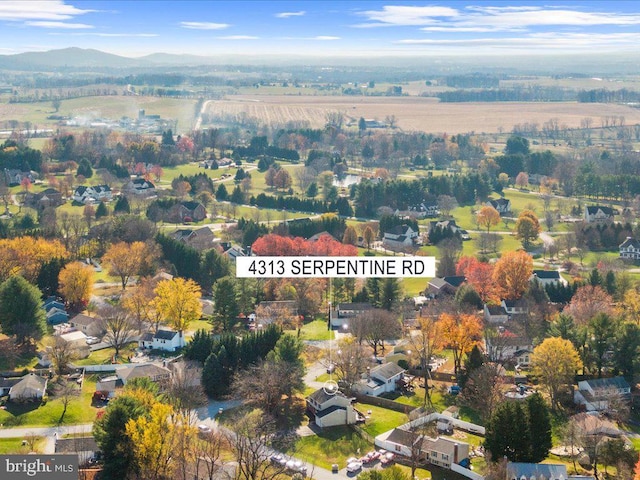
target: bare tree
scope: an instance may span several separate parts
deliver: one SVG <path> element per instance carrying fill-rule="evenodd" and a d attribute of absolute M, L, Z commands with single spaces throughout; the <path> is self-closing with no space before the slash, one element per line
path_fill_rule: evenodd
<path fill-rule="evenodd" d="M 416 361 L 421 370 L 423 377 L 425 392 L 423 407 L 427 406 L 432 407 L 430 391 L 431 387 L 429 384 L 430 374 L 430 364 L 432 356 L 436 353 L 437 347 L 440 341 L 440 334 L 438 322 L 433 317 L 419 317 L 417 320 L 417 330 L 414 332 L 410 332 L 409 339 L 409 343 L 411 350 L 410 358 Z"/>
<path fill-rule="evenodd" d="M 272 465 L 270 461 L 270 447 L 274 439 L 276 428 L 274 419 L 257 409 L 233 420 L 234 432 L 226 432 L 226 438 L 230 445 L 237 463 L 237 477 L 246 480 L 273 480 L 281 475 L 286 467 L 279 465 Z"/>
<path fill-rule="evenodd" d="M 207 400 L 201 382 L 202 369 L 197 364 L 190 362 L 179 362 L 171 364 L 172 374 L 166 382 L 164 386 L 164 391 L 168 401 L 173 407 L 190 425 L 196 421 L 195 410 L 199 407 L 206 405 Z"/>
<path fill-rule="evenodd" d="M 99 313 L 103 320 L 106 333 L 104 340 L 115 349 L 116 358 L 123 346 L 132 341 L 136 333 L 134 321 L 127 311 L 123 308 L 119 306 L 106 305 L 100 309 Z"/>
<path fill-rule="evenodd" d="M 57 385 L 56 392 L 56 396 L 60 398 L 63 406 L 63 410 L 59 419 L 58 424 L 62 423 L 67 410 L 68 406 L 72 399 L 78 396 L 80 392 L 78 386 L 75 382 L 64 380 L 59 384 Z"/>
<path fill-rule="evenodd" d="M 440 195 L 437 199 L 438 208 L 441 213 L 444 217 L 449 217 L 452 210 L 458 207 L 458 203 L 455 197 L 447 195 Z"/>
<path fill-rule="evenodd" d="M 335 365 L 335 373 L 338 381 L 349 394 L 353 386 L 361 377 L 366 370 L 367 363 L 367 354 L 365 348 L 349 338 L 339 341 L 336 351 L 330 350 L 328 353 L 329 362 Z"/>
<path fill-rule="evenodd" d="M 384 342 L 387 340 L 397 339 L 401 336 L 402 330 L 398 315 L 383 309 L 373 309 L 361 313 L 351 320 L 351 324 L 352 332 L 357 332 L 357 337 L 359 342 L 366 341 L 373 350 L 374 356 L 377 356 L 379 347 L 384 353 Z"/>
<path fill-rule="evenodd" d="M 489 419 L 497 407 L 504 399 L 501 387 L 501 381 L 499 373 L 500 366 L 495 363 L 486 363 L 472 371 L 465 385 L 461 399 L 468 406 L 479 412 L 485 422 Z"/>
<path fill-rule="evenodd" d="M 54 336 L 47 346 L 47 350 L 50 356 L 51 362 L 57 375 L 62 375 L 68 371 L 70 363 L 79 356 L 78 350 L 74 344 L 66 341 L 58 336 Z"/>
<path fill-rule="evenodd" d="M 223 461 L 222 454 L 228 447 L 228 442 L 226 437 L 218 431 L 211 431 L 201 435 L 201 440 L 194 443 L 195 464 L 194 465 L 195 470 L 193 478 L 212 480 L 217 480 L 224 478 L 223 473 Z"/>

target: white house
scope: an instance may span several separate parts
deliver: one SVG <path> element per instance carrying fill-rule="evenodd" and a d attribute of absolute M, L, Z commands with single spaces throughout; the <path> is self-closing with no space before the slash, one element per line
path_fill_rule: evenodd
<path fill-rule="evenodd" d="M 492 207 L 496 210 L 502 215 L 511 214 L 511 201 L 503 197 L 498 199 L 490 200 L 485 204 Z"/>
<path fill-rule="evenodd" d="M 618 211 L 609 207 L 596 205 L 594 206 L 585 206 L 584 215 L 584 221 L 587 223 L 604 223 L 608 222 L 613 221 L 615 215 L 619 213 Z"/>
<path fill-rule="evenodd" d="M 498 362 L 511 361 L 522 366 L 528 366 L 530 362 L 530 356 L 533 350 L 533 341 L 527 337 L 515 335 L 506 331 L 502 333 L 494 335 L 487 335 L 485 342 L 485 350 L 490 361 Z"/>
<path fill-rule="evenodd" d="M 60 338 L 68 344 L 70 344 L 80 358 L 86 358 L 89 354 L 89 347 L 87 343 L 87 335 L 80 331 L 74 331 L 60 335 Z"/>
<path fill-rule="evenodd" d="M 355 387 L 358 392 L 367 395 L 378 396 L 384 393 L 396 391 L 397 386 L 397 382 L 402 379 L 405 370 L 394 363 L 389 362 L 375 367 L 369 371 L 368 375 L 357 383 Z"/>
<path fill-rule="evenodd" d="M 141 337 L 139 341 L 139 346 L 142 348 L 162 350 L 172 352 L 178 350 L 186 345 L 184 335 L 176 331 L 164 329 L 159 329 L 155 334 L 148 332 Z"/>
<path fill-rule="evenodd" d="M 383 245 L 390 247 L 410 247 L 414 245 L 419 235 L 419 231 L 415 231 L 408 225 L 404 224 L 402 225 L 397 225 L 390 230 L 384 233 L 383 238 Z"/>
<path fill-rule="evenodd" d="M 502 305 L 492 305 L 484 304 L 484 318 L 487 323 L 494 324 L 503 324 L 509 322 L 509 316 L 505 309 Z"/>
<path fill-rule="evenodd" d="M 100 185 L 96 186 L 78 186 L 75 190 L 72 196 L 72 200 L 80 203 L 87 204 L 96 203 L 102 201 L 108 201 L 112 200 L 112 193 L 111 188 L 107 185 Z"/>
<path fill-rule="evenodd" d="M 619 246 L 619 255 L 621 259 L 626 260 L 640 260 L 640 241 L 636 239 L 631 237 L 627 237 L 625 241 Z"/>
<path fill-rule="evenodd" d="M 338 391 L 329 390 L 327 386 L 315 391 L 306 398 L 307 409 L 318 427 L 322 428 L 343 425 L 348 425 L 355 424 L 357 420 L 357 415 L 350 399 L 346 397 Z"/>
<path fill-rule="evenodd" d="M 558 283 L 566 284 L 566 282 L 561 276 L 559 270 L 543 270 L 537 269 L 532 272 L 531 281 L 536 280 L 539 282 L 542 287 L 552 284 L 560 284 Z"/>
<path fill-rule="evenodd" d="M 511 320 L 513 315 L 517 315 L 528 314 L 529 310 L 526 302 L 520 299 L 521 300 L 502 300 L 501 304 L 504 309 Z"/>
<path fill-rule="evenodd" d="M 616 399 L 629 400 L 631 391 L 630 386 L 622 376 L 617 377 L 578 381 L 578 388 L 574 393 L 574 402 L 579 405 L 584 407 L 586 411 L 602 411 L 608 409 L 610 401 Z"/>
<path fill-rule="evenodd" d="M 124 186 L 124 190 L 135 195 L 144 196 L 151 195 L 155 193 L 156 189 L 155 185 L 151 182 L 141 177 L 133 179 Z"/>

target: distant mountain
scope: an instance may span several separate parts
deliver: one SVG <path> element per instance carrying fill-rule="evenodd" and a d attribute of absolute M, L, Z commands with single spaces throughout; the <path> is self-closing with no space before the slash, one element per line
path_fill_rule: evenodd
<path fill-rule="evenodd" d="M 93 68 L 124 68 L 148 66 L 149 64 L 143 60 L 130 58 L 112 54 L 92 49 L 83 49 L 75 47 L 39 52 L 29 52 L 11 55 L 0 55 L 0 68 L 7 69 L 18 69 L 31 70 L 44 67 L 57 69 L 64 68 L 71 68 L 75 69 L 88 67 Z"/>

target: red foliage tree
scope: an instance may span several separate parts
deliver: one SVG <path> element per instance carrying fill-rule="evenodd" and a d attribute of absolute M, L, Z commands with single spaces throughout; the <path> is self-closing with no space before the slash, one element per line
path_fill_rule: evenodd
<path fill-rule="evenodd" d="M 263 256 L 299 256 L 303 255 L 320 256 L 353 256 L 357 255 L 357 249 L 352 245 L 345 245 L 337 241 L 328 235 L 324 235 L 314 242 L 309 241 L 299 237 L 292 238 L 274 234 L 268 234 L 256 240 L 252 246 L 252 250 L 255 254 Z"/>

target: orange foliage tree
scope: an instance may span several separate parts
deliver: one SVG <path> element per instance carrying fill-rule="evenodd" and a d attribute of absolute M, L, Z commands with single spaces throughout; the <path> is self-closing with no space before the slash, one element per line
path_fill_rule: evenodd
<path fill-rule="evenodd" d="M 131 276 L 139 274 L 143 266 L 148 263 L 153 263 L 158 259 L 159 253 L 156 249 L 150 248 L 143 242 L 135 242 L 131 243 L 123 242 L 119 242 L 111 245 L 101 260 L 107 265 L 110 275 L 118 276 L 121 281 L 122 289 L 125 290 L 128 281 Z"/>
<path fill-rule="evenodd" d="M 496 303 L 499 299 L 496 293 L 496 288 L 493 279 L 494 266 L 492 264 L 480 261 L 474 257 L 465 256 L 460 258 L 456 266 L 456 274 L 464 276 L 480 297 L 483 303 Z"/>
<path fill-rule="evenodd" d="M 329 235 L 324 235 L 314 242 L 309 241 L 299 237 L 287 237 L 275 234 L 269 234 L 257 239 L 252 246 L 252 252 L 258 255 L 265 256 L 296 256 L 300 255 L 325 256 L 353 256 L 357 255 L 357 248 L 352 245 L 345 245 L 335 240 Z"/>
<path fill-rule="evenodd" d="M 497 292 L 502 298 L 512 300 L 520 298 L 528 288 L 530 279 L 533 272 L 533 260 L 531 256 L 523 251 L 506 252 L 495 264 L 493 272 L 493 281 L 496 286 Z"/>
<path fill-rule="evenodd" d="M 478 225 L 486 229 L 488 234 L 491 227 L 495 226 L 499 224 L 501 218 L 499 213 L 494 207 L 486 205 L 480 209 L 476 215 L 476 221 Z"/>
<path fill-rule="evenodd" d="M 479 345 L 482 338 L 482 326 L 478 317 L 474 315 L 464 314 L 458 314 L 442 313 L 439 318 L 440 329 L 443 347 L 449 348 L 452 350 L 454 358 L 454 373 L 457 374 L 460 368 L 463 357 L 471 351 L 475 345 Z"/>

